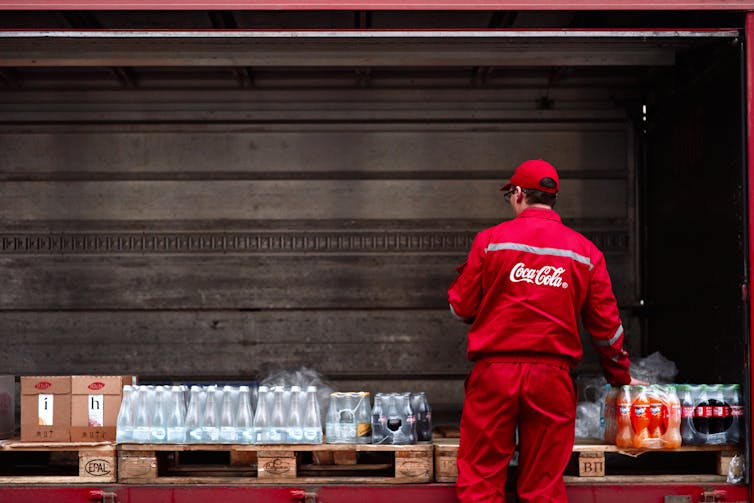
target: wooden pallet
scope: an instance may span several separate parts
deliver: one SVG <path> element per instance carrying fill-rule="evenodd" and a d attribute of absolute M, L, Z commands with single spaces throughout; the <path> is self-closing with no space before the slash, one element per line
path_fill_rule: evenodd
<path fill-rule="evenodd" d="M 456 462 L 459 443 L 459 438 L 450 437 L 448 438 L 441 438 L 433 440 L 434 447 L 435 477 L 435 482 L 441 482 L 454 483 L 458 476 L 458 471 Z"/>
<path fill-rule="evenodd" d="M 730 461 L 738 452 L 734 446 L 686 446 L 676 449 L 651 450 L 635 449 L 624 449 L 616 446 L 597 443 L 580 442 L 575 445 L 573 450 L 578 462 L 578 476 L 568 475 L 564 477 L 567 484 L 576 484 L 650 482 L 656 483 L 667 482 L 725 482 Z M 705 455 L 714 457 L 714 468 L 707 473 L 677 474 L 663 473 L 655 469 L 641 475 L 621 473 L 614 458 L 622 456 L 637 458 L 651 453 L 655 456 L 674 456 L 676 460 L 692 453 L 705 453 Z M 459 439 L 451 438 L 441 438 L 433 441 L 435 448 L 435 481 L 451 483 L 456 481 L 458 475 L 456 463 Z"/>
<path fill-rule="evenodd" d="M 117 466 L 115 444 L 111 442 L 73 443 L 22 442 L 14 440 L 1 440 L 0 445 L 0 484 L 9 484 L 112 483 L 117 482 Z"/>
<path fill-rule="evenodd" d="M 614 445 L 584 442 L 574 445 L 574 451 L 578 456 L 578 476 L 565 477 L 567 483 L 575 484 L 596 483 L 641 482 L 649 480 L 653 482 L 725 482 L 731 460 L 739 452 L 735 446 L 718 445 L 702 446 L 685 446 L 675 449 L 630 449 L 618 447 Z M 638 475 L 626 475 L 619 473 L 619 469 L 612 469 L 612 463 L 608 456 L 612 456 L 616 463 L 622 457 L 638 458 L 642 456 L 661 456 L 667 460 L 669 464 L 681 462 L 691 454 L 701 454 L 713 461 L 707 473 L 696 473 L 686 474 L 668 473 L 669 471 Z"/>
<path fill-rule="evenodd" d="M 199 483 L 248 484 L 313 483 L 317 484 L 336 483 L 424 483 L 433 481 L 433 444 L 427 442 L 403 446 L 359 444 L 283 445 L 170 444 L 118 444 L 118 480 L 122 483 Z"/>

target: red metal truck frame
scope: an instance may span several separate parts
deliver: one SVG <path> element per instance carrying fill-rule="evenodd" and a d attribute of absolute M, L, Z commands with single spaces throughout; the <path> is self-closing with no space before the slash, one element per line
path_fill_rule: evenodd
<path fill-rule="evenodd" d="M 557 0 L 478 0 L 470 1 L 448 0 L 350 0 L 346 1 L 322 0 L 231 0 L 209 1 L 172 0 L 0 0 L 0 10 L 184 10 L 493 10 L 716 10 L 747 11 L 745 24 L 746 44 L 746 105 L 748 236 L 754 236 L 754 14 L 754 1 L 732 0 L 629 0 L 624 1 L 586 0 L 567 1 Z M 700 488 L 707 492 L 705 497 L 718 497 L 725 501 L 754 501 L 751 482 L 746 486 L 725 486 L 710 484 L 672 484 L 576 485 L 568 487 L 569 497 L 574 501 L 623 500 L 629 498 L 633 501 L 657 501 L 669 494 L 688 495 L 701 500 Z M 278 488 L 254 486 L 236 487 L 161 487 L 157 486 L 129 487 L 116 485 L 102 488 L 129 501 L 195 501 L 203 497 L 214 500 L 221 497 L 225 503 L 248 500 L 249 492 L 262 499 L 285 497 L 293 501 L 307 490 L 300 488 Z M 455 501 L 454 487 L 446 484 L 430 484 L 423 486 L 328 486 L 313 490 L 328 503 L 359 500 L 363 503 L 374 501 Z M 61 503 L 87 501 L 91 497 L 97 498 L 99 488 L 77 487 L 6 487 L 0 488 L 0 502 L 53 500 Z M 749 271 L 754 270 L 754 255 L 751 241 L 747 244 Z M 749 302 L 749 319 L 754 321 L 754 306 Z M 749 386 L 749 404 L 754 403 L 754 394 Z M 749 367 L 750 382 L 754 382 L 754 371 Z M 754 356 L 754 345 L 750 345 L 750 362 Z M 718 490 L 725 490 L 727 494 L 713 494 Z M 748 450 L 753 451 L 750 438 Z"/>
<path fill-rule="evenodd" d="M 427 0 L 224 0 L 215 1 L 169 0 L 0 0 L 0 10 L 107 10 L 111 9 L 126 10 L 551 10 L 720 10 L 743 11 L 754 10 L 754 1 L 740 0 L 620 0 L 609 1 L 601 0 Z"/>

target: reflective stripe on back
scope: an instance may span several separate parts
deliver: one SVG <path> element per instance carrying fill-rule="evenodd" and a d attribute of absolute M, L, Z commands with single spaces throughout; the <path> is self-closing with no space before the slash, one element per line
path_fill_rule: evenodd
<path fill-rule="evenodd" d="M 576 253 L 570 250 L 559 249 L 555 248 L 536 247 L 519 243 L 490 243 L 485 249 L 485 253 L 493 251 L 510 250 L 521 251 L 541 255 L 546 255 L 569 258 L 577 262 L 587 265 L 591 271 L 593 267 L 590 258 Z"/>

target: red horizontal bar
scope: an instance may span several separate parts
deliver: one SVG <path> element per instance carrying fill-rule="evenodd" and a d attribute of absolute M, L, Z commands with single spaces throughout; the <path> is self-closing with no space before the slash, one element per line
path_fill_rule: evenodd
<path fill-rule="evenodd" d="M 743 11 L 754 10 L 754 1 L 748 0 L 579 0 L 572 1 L 562 0 L 400 0 L 280 0 L 273 1 L 263 0 L 221 0 L 217 1 L 181 0 L 0 0 L 0 10 L 206 10 L 728 10 Z"/>
<path fill-rule="evenodd" d="M 414 28 L 394 29 L 390 28 L 348 29 L 339 28 L 331 29 L 208 29 L 204 28 L 190 29 L 50 29 L 0 28 L 0 37 L 31 38 L 153 38 L 197 38 L 228 39 L 239 38 L 317 38 L 324 39 L 347 38 L 401 38 L 405 37 L 424 38 L 477 38 L 481 39 L 510 38 L 598 38 L 611 37 L 615 38 L 678 37 L 701 35 L 734 37 L 741 28 L 732 26 L 724 28 L 593 28 L 586 29 L 574 28 L 517 28 L 501 29 L 497 28 L 459 29 Z"/>
<path fill-rule="evenodd" d="M 54 501 L 58 503 L 82 503 L 103 492 L 117 495 L 119 503 L 217 503 L 245 503 L 251 500 L 269 503 L 288 503 L 298 500 L 308 492 L 316 494 L 320 501 L 331 503 L 382 503 L 386 501 L 393 503 L 412 503 L 428 501 L 435 503 L 457 503 L 455 488 L 453 484 L 389 485 L 378 486 L 341 484 L 307 488 L 294 485 L 285 487 L 253 485 L 240 486 L 168 485 L 109 485 L 76 487 L 43 485 L 13 486 L 0 486 L 0 503 L 37 503 L 41 501 Z M 605 501 L 641 503 L 655 503 L 661 501 L 667 496 L 690 496 L 692 501 L 702 501 L 702 493 L 716 491 L 724 495 L 724 501 L 746 501 L 748 497 L 748 487 L 744 485 L 687 483 L 667 483 L 661 484 L 584 484 L 567 486 L 568 500 L 572 503 L 592 503 L 598 501 Z"/>

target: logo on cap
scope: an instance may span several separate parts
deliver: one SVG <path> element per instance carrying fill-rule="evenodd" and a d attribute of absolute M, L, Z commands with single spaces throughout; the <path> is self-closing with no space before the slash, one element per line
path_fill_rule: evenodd
<path fill-rule="evenodd" d="M 517 167 L 508 184 L 504 185 L 500 190 L 507 191 L 515 186 L 519 186 L 525 189 L 534 189 L 549 193 L 557 193 L 559 189 L 559 177 L 555 168 L 549 163 L 541 159 L 534 159 L 525 161 Z"/>
<path fill-rule="evenodd" d="M 556 182 L 551 178 L 549 177 L 545 177 L 540 180 L 539 184 L 543 187 L 551 189 L 555 189 L 557 186 Z"/>

